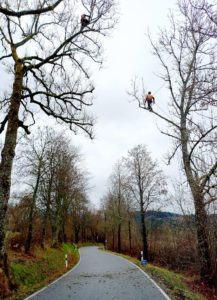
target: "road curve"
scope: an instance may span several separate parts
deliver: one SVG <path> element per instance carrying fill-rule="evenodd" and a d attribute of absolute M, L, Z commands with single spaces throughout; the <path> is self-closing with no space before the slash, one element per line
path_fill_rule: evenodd
<path fill-rule="evenodd" d="M 164 292 L 137 267 L 135 265 L 120 257 L 101 251 L 96 247 L 85 247 L 80 249 L 80 261 L 77 266 L 65 275 L 41 291 L 25 299 L 38 300 L 67 300 L 71 299 L 76 300 L 145 300 L 164 300 L 169 298 Z"/>

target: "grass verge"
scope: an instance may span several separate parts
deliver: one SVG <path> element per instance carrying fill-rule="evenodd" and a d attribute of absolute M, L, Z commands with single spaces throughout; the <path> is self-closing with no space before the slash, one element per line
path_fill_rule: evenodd
<path fill-rule="evenodd" d="M 30 256 L 20 256 L 19 258 L 15 257 L 12 260 L 10 265 L 12 277 L 18 288 L 16 292 L 7 299 L 16 300 L 24 299 L 27 295 L 31 294 L 41 288 L 45 286 L 60 276 L 67 271 L 77 263 L 79 259 L 79 255 L 77 247 L 71 244 L 65 243 L 59 249 L 50 248 L 43 250 L 37 247 L 34 251 L 34 255 Z M 65 254 L 69 255 L 68 256 L 68 269 L 66 269 L 65 264 Z"/>
<path fill-rule="evenodd" d="M 172 300 L 207 300 L 200 294 L 195 292 L 190 289 L 188 284 L 192 279 L 160 267 L 156 266 L 153 265 L 149 263 L 146 265 L 142 266 L 139 260 L 135 258 L 121 254 L 108 251 L 109 252 L 113 253 L 122 257 L 132 262 L 148 274 L 166 293 Z"/>
<path fill-rule="evenodd" d="M 82 242 L 84 243 L 79 242 L 77 245 L 78 248 L 92 246 L 104 247 L 104 244 L 102 243 L 86 242 Z"/>

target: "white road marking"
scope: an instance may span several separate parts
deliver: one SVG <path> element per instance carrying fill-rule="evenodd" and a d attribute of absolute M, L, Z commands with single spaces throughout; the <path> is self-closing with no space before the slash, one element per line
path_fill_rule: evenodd
<path fill-rule="evenodd" d="M 117 255 L 114 253 L 104 252 L 111 255 L 118 257 L 126 261 L 141 271 L 154 285 L 161 293 L 165 298 L 167 300 L 171 300 L 168 295 L 164 292 L 162 288 L 158 286 L 158 285 L 147 273 L 138 266 L 132 262 L 125 258 L 121 256 Z M 53 284 L 55 283 L 66 276 L 71 272 L 75 270 L 79 265 L 81 261 L 81 257 L 80 252 L 79 250 L 79 260 L 77 264 L 69 271 L 64 274 L 60 277 L 45 287 L 31 295 L 24 299 L 24 300 L 28 300 L 37 295 L 49 287 Z"/>
<path fill-rule="evenodd" d="M 125 258 L 114 253 L 111 253 L 107 252 L 108 254 L 113 255 L 117 257 L 119 257 L 128 262 L 137 268 L 152 282 L 159 291 L 160 289 L 160 291 L 167 300 L 171 300 L 171 298 L 165 293 L 163 289 L 159 286 L 158 285 L 147 273 L 138 266 L 132 262 Z"/>

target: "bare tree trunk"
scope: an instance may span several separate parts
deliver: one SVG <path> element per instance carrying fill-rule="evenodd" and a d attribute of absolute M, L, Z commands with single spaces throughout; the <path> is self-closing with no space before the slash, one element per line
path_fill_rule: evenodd
<path fill-rule="evenodd" d="M 54 246 L 55 242 L 54 244 L 55 236 L 56 229 L 55 225 L 52 225 L 51 228 L 51 240 L 52 238 L 51 246 L 54 247 Z"/>
<path fill-rule="evenodd" d="M 59 242 L 59 237 L 60 229 L 59 224 L 55 224 L 57 225 L 53 226 L 53 230 L 52 241 L 52 247 L 56 248 L 58 246 Z"/>
<path fill-rule="evenodd" d="M 122 199 L 121 194 L 121 182 L 120 173 L 119 171 L 118 178 L 118 218 L 119 216 L 118 225 L 117 235 L 118 241 L 118 251 L 120 254 L 121 250 L 121 197 Z"/>
<path fill-rule="evenodd" d="M 50 206 L 50 202 L 48 203 L 47 204 L 45 215 L 44 217 L 42 230 L 41 237 L 41 248 L 43 249 L 45 248 L 45 244 L 46 230 L 47 221 L 49 216 Z"/>
<path fill-rule="evenodd" d="M 58 244 L 62 244 L 63 242 L 63 233 L 61 228 L 60 227 L 58 234 Z"/>
<path fill-rule="evenodd" d="M 65 230 L 65 222 L 63 222 L 62 229 L 62 238 L 64 243 L 68 242 L 67 241 L 67 236 Z"/>
<path fill-rule="evenodd" d="M 28 232 L 25 244 L 25 254 L 29 254 L 30 253 L 30 249 L 32 240 L 33 222 L 33 210 L 34 212 L 33 204 L 30 210 L 29 219 Z"/>
<path fill-rule="evenodd" d="M 45 242 L 46 232 L 46 228 L 45 230 L 46 223 L 44 223 L 43 226 L 41 234 L 41 243 L 40 244 L 42 249 L 45 249 Z"/>
<path fill-rule="evenodd" d="M 104 214 L 104 223 L 105 221 L 104 225 L 105 223 L 104 228 L 104 243 L 105 249 L 107 246 L 107 242 L 108 244 L 107 237 L 107 225 L 106 227 L 107 221 L 107 215 L 105 211 Z"/>
<path fill-rule="evenodd" d="M 81 239 L 82 243 L 85 242 L 85 231 L 84 226 L 82 223 L 81 232 Z"/>
<path fill-rule="evenodd" d="M 54 224 L 53 228 L 52 243 L 52 247 L 57 247 L 59 243 L 59 236 L 61 228 L 61 200 L 57 194 L 56 203 L 55 220 L 53 220 Z"/>
<path fill-rule="evenodd" d="M 211 257 L 208 239 L 208 235 L 207 228 L 208 225 L 207 214 L 204 206 L 203 197 L 202 195 L 199 195 L 194 199 L 195 203 L 195 208 L 196 224 L 197 228 L 198 246 L 199 253 L 200 259 L 200 271 L 201 277 L 207 281 L 207 282 L 212 281 L 213 277 L 211 263 Z"/>
<path fill-rule="evenodd" d="M 79 235 L 80 227 L 76 225 L 74 227 L 75 243 L 77 244 L 79 241 Z"/>
<path fill-rule="evenodd" d="M 33 229 L 33 218 L 35 207 L 37 194 L 40 180 L 41 174 L 41 162 L 39 162 L 39 166 L 36 183 L 33 194 L 32 201 L 30 209 L 29 217 L 28 228 L 28 232 L 26 241 L 25 246 L 25 252 L 27 255 L 30 251 L 32 239 Z"/>
<path fill-rule="evenodd" d="M 187 146 L 188 136 L 185 124 L 185 120 L 182 120 L 182 130 L 181 134 L 182 140 L 182 151 L 184 167 L 188 182 L 191 189 L 194 201 L 195 210 L 196 224 L 198 244 L 198 248 L 200 265 L 200 274 L 202 279 L 209 283 L 211 283 L 213 279 L 212 273 L 211 256 L 209 247 L 207 227 L 207 214 L 205 208 L 203 196 L 203 192 L 200 186 L 197 182 L 193 175 L 188 157 L 189 157 L 188 150 Z"/>
<path fill-rule="evenodd" d="M 67 213 L 67 209 L 62 208 L 61 221 L 61 228 L 62 238 L 61 236 L 62 242 L 66 243 L 67 242 L 67 238 L 65 230 L 66 223 Z"/>
<path fill-rule="evenodd" d="M 131 222 L 129 219 L 128 224 L 128 234 L 129 242 L 129 246 L 130 256 L 132 253 L 132 239 L 131 226 Z"/>
<path fill-rule="evenodd" d="M 121 223 L 119 223 L 118 226 L 118 231 L 117 235 L 118 239 L 118 251 L 120 254 L 121 250 Z"/>
<path fill-rule="evenodd" d="M 143 255 L 144 259 L 148 260 L 149 259 L 148 250 L 147 235 L 146 230 L 145 217 L 145 213 L 143 209 L 143 207 L 141 207 L 141 217 L 142 233 L 143 249 Z"/>
<path fill-rule="evenodd" d="M 112 233 L 112 250 L 115 250 L 115 231 L 113 228 Z"/>
<path fill-rule="evenodd" d="M 17 140 L 17 136 L 19 125 L 19 121 L 18 117 L 21 100 L 22 87 L 23 79 L 23 70 L 22 63 L 18 62 L 16 66 L 15 74 L 15 78 L 13 86 L 13 91 L 8 116 L 8 123 L 5 137 L 5 141 L 4 146 L 2 150 L 1 156 L 0 171 L 0 266 L 4 271 L 7 277 L 9 277 L 8 263 L 7 259 L 7 255 L 4 243 L 5 235 L 5 220 L 10 194 L 11 181 L 11 177 L 13 161 L 15 155 L 15 151 Z"/>
<path fill-rule="evenodd" d="M 46 228 L 46 226 L 48 218 L 51 220 L 50 215 L 51 196 L 52 185 L 53 181 L 53 175 L 52 175 L 49 181 L 48 186 L 47 198 L 46 205 L 46 210 L 43 222 L 42 232 L 41 241 L 41 246 L 43 250 L 45 247 Z"/>

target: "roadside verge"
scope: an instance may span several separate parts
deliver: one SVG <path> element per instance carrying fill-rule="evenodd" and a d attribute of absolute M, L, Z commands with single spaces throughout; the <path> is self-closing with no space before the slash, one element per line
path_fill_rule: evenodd
<path fill-rule="evenodd" d="M 111 254 L 119 256 L 127 260 L 132 263 L 139 268 L 144 272 L 146 276 L 150 277 L 155 283 L 163 292 L 166 296 L 168 295 L 171 300 L 207 300 L 200 294 L 195 292 L 190 289 L 188 283 L 191 279 L 184 276 L 160 267 L 149 264 L 142 266 L 140 261 L 138 259 L 125 255 L 100 248 L 100 249 L 105 251 Z"/>
<path fill-rule="evenodd" d="M 16 292 L 15 292 L 7 299 L 12 300 L 17 300 L 24 299 L 29 295 L 33 293 L 42 289 L 50 284 L 52 284 L 55 279 L 59 279 L 62 275 L 71 270 L 73 266 L 77 264 L 79 260 L 79 253 L 77 247 L 74 245 L 67 243 L 58 248 L 48 248 L 44 250 L 38 248 L 34 249 L 34 255 L 28 256 L 16 256 L 12 258 L 11 265 L 11 272 L 13 279 L 15 283 L 18 287 Z M 68 257 L 68 268 L 66 268 L 65 261 L 65 257 L 66 253 Z M 31 296 L 27 298 L 28 300 Z"/>

